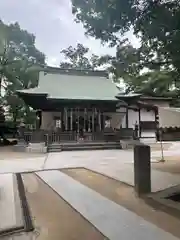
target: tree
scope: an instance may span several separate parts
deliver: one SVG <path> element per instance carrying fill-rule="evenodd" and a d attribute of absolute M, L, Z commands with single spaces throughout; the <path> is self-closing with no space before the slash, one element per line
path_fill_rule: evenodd
<path fill-rule="evenodd" d="M 21 116 L 24 118 L 26 115 L 26 119 L 30 119 L 30 116 L 33 114 L 29 107 L 25 105 L 23 101 L 19 99 L 16 95 L 16 90 L 33 87 L 37 86 L 38 78 L 38 72 L 45 63 L 45 55 L 38 50 L 35 46 L 35 36 L 29 33 L 25 30 L 21 29 L 18 23 L 7 25 L 0 21 L 0 94 L 1 99 L 2 97 L 2 89 L 4 89 L 4 99 L 6 104 L 6 108 L 12 116 L 15 124 L 17 119 Z"/>
<path fill-rule="evenodd" d="M 63 49 L 61 52 L 64 56 L 66 60 L 65 62 L 61 62 L 60 65 L 61 68 L 70 69 L 84 69 L 93 70 L 98 66 L 99 62 L 99 57 L 93 54 L 90 56 L 88 56 L 89 52 L 89 48 L 86 47 L 81 44 L 77 44 L 76 48 L 75 48 L 71 46 L 66 49 Z"/>
<path fill-rule="evenodd" d="M 45 58 L 44 54 L 37 50 L 35 46 L 35 36 L 31 34 L 26 31 L 21 29 L 18 23 L 7 25 L 5 25 L 1 20 L 0 23 L 0 93 L 2 89 L 3 86 L 6 90 L 6 82 L 8 82 L 11 75 L 14 76 L 10 79 L 12 80 L 16 75 L 17 69 L 21 68 L 21 63 L 23 62 L 27 62 L 32 64 L 33 65 L 41 65 L 45 63 Z"/>
<path fill-rule="evenodd" d="M 144 52 L 146 56 L 145 64 L 162 66 L 170 69 L 174 68 L 180 74 L 180 47 L 179 43 L 180 39 L 180 4 L 179 0 L 145 0 L 141 1 L 133 0 L 114 0 L 110 1 L 98 0 L 89 1 L 85 0 L 72 0 L 72 9 L 77 22 L 82 22 L 87 34 L 103 41 L 104 42 L 110 42 L 111 46 L 119 44 L 119 37 L 123 35 L 132 28 L 134 33 L 141 41 L 142 45 L 139 50 Z"/>
<path fill-rule="evenodd" d="M 9 68 L 9 73 L 8 80 L 6 84 L 6 90 L 4 98 L 6 105 L 5 103 L 6 108 L 14 123 L 14 127 L 16 127 L 18 118 L 19 119 L 24 119 L 24 122 L 28 124 L 33 124 L 31 123 L 35 122 L 36 116 L 35 112 L 31 110 L 31 108 L 25 104 L 23 100 L 19 98 L 16 94 L 16 91 L 24 89 L 33 88 L 37 86 L 38 80 L 38 74 L 41 69 L 41 67 L 33 65 L 30 63 L 26 61 L 21 61 L 16 66 L 16 70 L 11 72 Z"/>
<path fill-rule="evenodd" d="M 119 45 L 117 45 L 116 50 L 116 54 L 115 56 L 105 55 L 100 57 L 99 60 L 99 65 L 104 65 L 108 66 L 108 71 L 113 74 L 113 76 L 114 82 L 118 82 L 120 78 L 121 79 L 124 79 L 125 82 L 135 78 L 137 77 L 142 69 L 141 62 L 140 60 L 142 56 L 138 49 L 134 48 L 129 42 L 126 38 L 125 40 L 119 42 Z"/>

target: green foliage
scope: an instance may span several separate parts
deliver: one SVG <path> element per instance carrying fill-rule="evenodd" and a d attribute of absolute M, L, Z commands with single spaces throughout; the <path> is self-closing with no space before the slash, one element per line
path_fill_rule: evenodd
<path fill-rule="evenodd" d="M 89 52 L 89 48 L 85 47 L 81 44 L 77 44 L 77 46 L 78 47 L 74 48 L 71 46 L 66 49 L 63 49 L 61 52 L 64 56 L 66 60 L 65 62 L 61 62 L 60 65 L 61 68 L 70 69 L 83 69 L 94 70 L 98 65 L 98 63 L 99 57 L 93 54 L 90 56 L 88 56 Z"/>
<path fill-rule="evenodd" d="M 171 96 L 175 98 L 179 101 L 180 85 L 180 0 L 145 0 L 141 1 L 133 0 L 78 0 L 72 0 L 72 10 L 75 16 L 75 20 L 82 23 L 86 31 L 86 34 L 101 40 L 101 41 L 110 43 L 110 46 L 117 46 L 117 53 L 115 57 L 107 56 L 102 57 L 101 62 L 110 64 L 110 70 L 114 75 L 117 82 L 119 78 L 123 78 L 126 84 L 127 92 L 131 91 L 142 92 L 148 95 Z M 120 41 L 121 37 L 132 28 L 134 34 L 139 38 L 141 45 L 138 49 L 133 48 L 129 43 Z M 143 69 L 147 68 L 148 72 L 142 74 Z"/>
<path fill-rule="evenodd" d="M 180 0 L 174 0 L 169 1 L 159 0 L 145 0 L 141 1 L 133 0 L 87 0 L 72 0 L 73 12 L 77 21 L 82 22 L 86 30 L 86 34 L 110 43 L 112 45 L 119 45 L 119 37 L 128 31 L 133 28 L 134 33 L 141 41 L 142 45 L 140 49 L 145 53 L 146 57 L 145 65 L 153 65 L 155 61 L 155 65 L 173 67 L 180 73 L 180 47 L 179 43 L 180 39 Z"/>
<path fill-rule="evenodd" d="M 22 118 L 26 120 L 31 119 L 35 114 L 31 111 L 29 107 L 25 105 L 23 101 L 19 99 L 16 95 L 16 91 L 22 89 L 30 88 L 36 86 L 38 81 L 38 73 L 39 71 L 45 63 L 45 55 L 38 50 L 35 46 L 35 36 L 29 33 L 25 30 L 21 29 L 18 23 L 7 25 L 0 21 L 0 93 L 0 97 L 3 98 L 5 108 L 8 112 L 9 117 L 13 118 L 15 125 L 18 118 Z M 4 93 L 2 96 L 2 89 Z"/>
<path fill-rule="evenodd" d="M 72 0 L 72 10 L 75 15 L 77 22 L 82 22 L 87 34 L 94 37 L 106 42 L 111 41 L 112 44 L 115 44 L 118 39 L 115 33 L 120 33 L 122 34 L 128 30 L 130 26 L 134 21 L 136 17 L 136 11 L 133 5 L 135 1 L 133 0 L 110 0 L 112 1 L 106 0 Z"/>

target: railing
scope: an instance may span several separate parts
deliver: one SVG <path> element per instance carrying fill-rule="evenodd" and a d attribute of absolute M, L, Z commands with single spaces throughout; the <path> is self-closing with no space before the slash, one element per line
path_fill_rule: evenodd
<path fill-rule="evenodd" d="M 74 132 L 49 132 L 48 135 L 48 140 L 49 144 L 55 143 L 66 142 L 73 141 L 77 141 L 77 134 Z"/>
<path fill-rule="evenodd" d="M 81 138 L 79 134 L 75 132 L 69 132 L 71 131 L 63 132 L 48 131 L 42 130 L 35 130 L 33 131 L 24 131 L 23 137 L 26 142 L 29 143 L 29 142 L 33 143 L 44 142 L 47 144 L 59 143 L 64 142 L 72 142 L 79 141 Z M 118 141 L 122 139 L 133 138 L 133 129 L 120 129 L 119 131 L 115 131 L 111 130 L 103 132 L 85 132 L 83 135 L 83 141 L 109 141 Z"/>
<path fill-rule="evenodd" d="M 30 142 L 32 143 L 45 142 L 47 131 L 39 130 L 35 130 L 31 131 L 24 131 L 23 136 L 24 140 L 26 140 L 24 141 L 28 143 Z"/>

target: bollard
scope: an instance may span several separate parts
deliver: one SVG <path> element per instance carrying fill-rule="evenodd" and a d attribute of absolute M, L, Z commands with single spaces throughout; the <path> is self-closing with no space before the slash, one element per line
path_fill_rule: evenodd
<path fill-rule="evenodd" d="M 144 195 L 145 194 L 149 194 L 151 191 L 151 161 L 150 150 L 150 146 L 146 145 L 136 145 L 134 148 L 134 182 L 135 190 L 138 196 Z"/>

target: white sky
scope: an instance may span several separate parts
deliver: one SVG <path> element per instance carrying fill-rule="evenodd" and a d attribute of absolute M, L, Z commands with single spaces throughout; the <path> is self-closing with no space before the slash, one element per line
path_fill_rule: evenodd
<path fill-rule="evenodd" d="M 20 26 L 36 36 L 36 45 L 38 49 L 45 53 L 47 57 L 47 61 L 49 65 L 58 66 L 62 57 L 60 54 L 61 50 L 70 46 L 76 46 L 77 43 L 81 43 L 86 46 L 90 48 L 91 52 L 98 55 L 107 54 L 115 54 L 115 49 L 110 49 L 106 46 L 103 47 L 100 43 L 100 41 L 90 38 L 85 37 L 83 28 L 81 24 L 76 24 L 73 20 L 73 16 L 71 10 L 70 0 L 4 0 L 0 0 L 0 18 L 6 23 L 16 22 L 15 21 L 19 22 Z M 131 32 L 126 35 L 135 47 L 139 45 L 138 41 Z"/>

